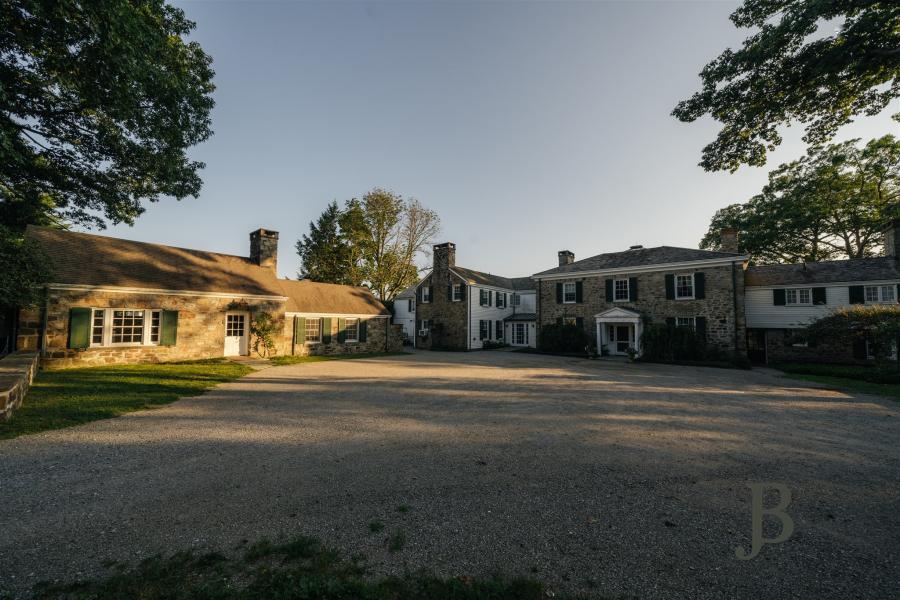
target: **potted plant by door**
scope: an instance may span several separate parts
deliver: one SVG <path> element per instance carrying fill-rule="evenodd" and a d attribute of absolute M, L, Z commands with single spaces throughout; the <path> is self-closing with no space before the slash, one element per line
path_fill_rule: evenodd
<path fill-rule="evenodd" d="M 631 362 L 635 362 L 636 359 L 638 355 L 638 351 L 633 347 L 629 347 L 626 349 L 626 353 L 628 357 L 628 361 Z"/>

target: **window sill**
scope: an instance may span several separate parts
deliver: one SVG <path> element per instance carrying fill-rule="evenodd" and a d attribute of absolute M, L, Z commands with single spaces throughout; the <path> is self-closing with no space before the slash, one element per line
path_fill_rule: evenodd
<path fill-rule="evenodd" d="M 684 296 L 680 297 L 676 297 L 675 299 L 676 301 L 683 300 L 694 300 L 697 298 L 694 296 Z"/>

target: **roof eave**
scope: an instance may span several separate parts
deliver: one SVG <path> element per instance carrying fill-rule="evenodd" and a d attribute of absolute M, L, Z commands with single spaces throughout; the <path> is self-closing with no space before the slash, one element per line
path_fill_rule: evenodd
<path fill-rule="evenodd" d="M 702 266 L 715 266 L 745 262 L 749 260 L 749 256 L 737 255 L 732 257 L 725 257 L 714 259 L 705 259 L 693 261 L 685 261 L 673 263 L 660 263 L 649 265 L 643 265 L 594 270 L 577 270 L 557 273 L 549 272 L 543 272 L 532 275 L 531 278 L 537 280 L 543 280 L 566 279 L 575 276 L 597 276 L 628 273 L 660 271 L 666 271 L 683 268 Z"/>

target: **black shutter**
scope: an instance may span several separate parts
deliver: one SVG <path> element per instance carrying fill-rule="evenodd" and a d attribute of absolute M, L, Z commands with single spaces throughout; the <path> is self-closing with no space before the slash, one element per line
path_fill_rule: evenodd
<path fill-rule="evenodd" d="M 849 286 L 849 300 L 850 304 L 865 304 L 865 299 L 864 286 Z"/>
<path fill-rule="evenodd" d="M 367 321 L 360 319 L 358 322 L 358 341 L 362 343 L 367 341 Z"/>
<path fill-rule="evenodd" d="M 494 293 L 491 289 L 488 292 L 488 302 L 487 306 L 489 307 L 494 305 L 495 304 L 494 297 Z"/>
<path fill-rule="evenodd" d="M 460 296 L 461 300 L 465 300 L 466 296 L 466 287 L 468 287 L 464 284 L 460 284 Z"/>
<path fill-rule="evenodd" d="M 672 300 L 675 299 L 675 287 L 674 274 L 665 274 L 665 289 L 666 299 Z"/>
<path fill-rule="evenodd" d="M 453 299 L 453 284 L 451 283 L 452 284 L 448 284 L 447 293 L 447 297 L 448 301 L 452 301 Z"/>
<path fill-rule="evenodd" d="M 613 302 L 613 280 L 608 278 L 605 282 L 605 293 L 607 302 Z"/>
<path fill-rule="evenodd" d="M 852 349 L 854 359 L 863 360 L 867 360 L 867 351 L 866 340 L 863 338 L 854 339 Z"/>
<path fill-rule="evenodd" d="M 814 305 L 823 305 L 827 304 L 826 293 L 826 288 L 822 287 L 817 287 L 812 289 L 812 299 Z"/>
<path fill-rule="evenodd" d="M 563 301 L 563 285 L 561 282 L 557 282 L 559 283 L 556 283 L 556 300 L 557 304 L 561 304 Z"/>
<path fill-rule="evenodd" d="M 575 284 L 576 288 L 576 303 L 583 303 L 583 282 L 578 280 Z"/>
<path fill-rule="evenodd" d="M 576 317 L 575 322 L 576 320 L 576 326 L 581 329 L 585 328 L 584 327 L 584 321 L 583 317 Z"/>
<path fill-rule="evenodd" d="M 638 299 L 638 279 L 635 277 L 631 277 L 629 280 L 629 300 L 633 302 Z"/>
<path fill-rule="evenodd" d="M 423 299 L 423 291 L 421 286 L 417 288 L 416 293 L 416 298 L 418 303 L 422 303 Z"/>
<path fill-rule="evenodd" d="M 676 323 L 676 319 L 673 317 L 667 317 L 666 319 L 666 323 L 668 327 L 675 327 Z"/>
<path fill-rule="evenodd" d="M 503 322 L 498 319 L 495 323 L 495 336 L 497 340 L 503 340 Z"/>
<path fill-rule="evenodd" d="M 785 289 L 773 289 L 773 304 L 777 306 L 782 306 L 786 305 L 786 293 Z"/>
<path fill-rule="evenodd" d="M 698 272 L 694 274 L 694 297 L 697 299 L 705 299 L 705 274 L 702 272 Z"/>
<path fill-rule="evenodd" d="M 706 317 L 699 316 L 695 318 L 695 331 L 698 336 L 702 338 L 706 338 Z"/>

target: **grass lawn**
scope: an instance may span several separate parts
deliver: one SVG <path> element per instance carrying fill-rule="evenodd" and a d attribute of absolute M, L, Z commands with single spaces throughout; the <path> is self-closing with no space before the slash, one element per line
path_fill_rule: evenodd
<path fill-rule="evenodd" d="M 96 420 L 110 418 L 130 412 L 162 406 L 183 397 L 196 395 L 209 387 L 241 377 L 253 370 L 247 366 L 219 359 L 213 360 L 158 364 L 120 365 L 39 372 L 32 387 L 21 406 L 7 422 L 0 422 L 0 439 L 67 427 Z"/>
<path fill-rule="evenodd" d="M 136 567 L 116 565 L 114 574 L 104 579 L 62 585 L 46 584 L 37 586 L 34 591 L 37 598 L 138 598 L 151 599 L 174 598 L 231 599 L 256 598 L 296 598 L 324 600 L 541 600 L 548 597 L 547 590 L 538 582 L 525 579 L 484 579 L 460 578 L 444 579 L 423 575 L 407 575 L 376 580 L 366 577 L 365 556 L 360 554 L 344 560 L 337 551 L 323 547 L 316 538 L 300 537 L 277 544 L 266 539 L 238 549 L 239 555 L 178 553 L 168 558 L 158 556 L 144 561 Z"/>
<path fill-rule="evenodd" d="M 785 374 L 792 378 L 824 384 L 830 388 L 840 391 L 848 391 L 890 397 L 900 401 L 900 385 L 894 384 L 882 384 L 847 378 L 821 375 L 786 372 Z"/>
<path fill-rule="evenodd" d="M 334 355 L 320 355 L 298 356 L 288 355 L 271 357 L 270 362 L 275 365 L 278 366 L 336 360 L 342 360 L 372 358 L 379 357 L 405 355 L 405 352 L 393 352 L 391 353 L 368 353 L 356 354 Z"/>
<path fill-rule="evenodd" d="M 823 384 L 838 390 L 844 390 L 889 397 L 900 400 L 900 369 L 895 365 L 843 365 L 821 364 L 782 364 L 775 367 L 786 373 L 789 377 Z"/>

